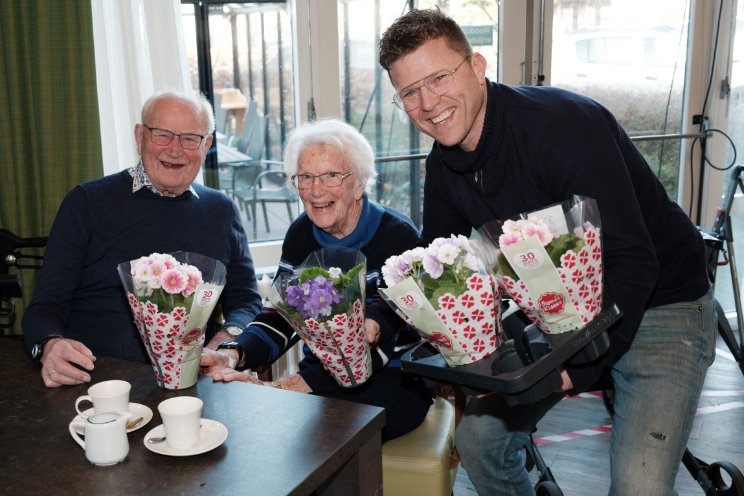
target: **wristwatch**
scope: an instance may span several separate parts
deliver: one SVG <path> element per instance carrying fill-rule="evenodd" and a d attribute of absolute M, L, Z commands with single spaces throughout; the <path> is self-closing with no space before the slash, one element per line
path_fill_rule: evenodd
<path fill-rule="evenodd" d="M 235 338 L 240 335 L 243 331 L 240 327 L 232 325 L 228 325 L 230 326 L 224 326 L 218 330 L 225 332 L 231 336 L 231 337 Z"/>
<path fill-rule="evenodd" d="M 56 335 L 49 335 L 41 339 L 34 344 L 31 350 L 31 355 L 33 360 L 39 363 L 43 354 L 44 347 L 48 341 L 53 339 L 62 338 L 62 336 Z"/>
<path fill-rule="evenodd" d="M 238 355 L 238 359 L 235 365 L 235 369 L 240 365 L 243 360 L 243 352 L 242 348 L 238 342 L 232 341 L 228 341 L 230 342 L 225 342 L 218 345 L 217 349 L 232 349 L 237 351 Z"/>

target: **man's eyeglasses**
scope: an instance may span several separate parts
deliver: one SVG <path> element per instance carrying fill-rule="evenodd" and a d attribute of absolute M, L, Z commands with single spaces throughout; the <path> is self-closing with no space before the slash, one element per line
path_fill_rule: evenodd
<path fill-rule="evenodd" d="M 412 85 L 395 94 L 393 98 L 393 103 L 401 109 L 407 112 L 414 110 L 420 106 L 422 102 L 422 88 L 424 87 L 436 95 L 441 96 L 447 93 L 453 88 L 455 81 L 455 74 L 460 67 L 471 57 L 468 55 L 452 70 L 445 69 L 438 71 L 424 78 L 417 84 Z"/>
<path fill-rule="evenodd" d="M 167 129 L 156 128 L 152 128 L 144 124 L 141 125 L 151 132 L 151 143 L 162 146 L 167 146 L 173 141 L 174 137 L 178 137 L 182 148 L 192 150 L 198 149 L 205 137 L 206 136 L 190 133 L 177 134 Z"/>
<path fill-rule="evenodd" d="M 325 187 L 337 187 L 341 185 L 344 179 L 352 175 L 353 173 L 329 172 L 317 175 L 303 174 L 292 175 L 291 180 L 292 184 L 298 189 L 308 189 L 312 187 L 316 178 L 319 179 L 321 185 Z"/>

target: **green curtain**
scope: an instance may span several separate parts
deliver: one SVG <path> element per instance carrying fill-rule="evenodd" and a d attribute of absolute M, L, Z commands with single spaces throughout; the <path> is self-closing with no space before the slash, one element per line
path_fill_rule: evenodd
<path fill-rule="evenodd" d="M 76 184 L 103 174 L 96 82 L 92 18 L 90 1 L 72 0 L 3 0 L 0 4 L 0 149 L 0 226 L 22 237 L 47 236 L 62 198 Z M 17 318 L 15 326 L 5 334 L 19 334 L 22 309 L 28 302 L 35 286 L 35 271 L 23 270 L 22 274 L 24 297 L 22 301 L 16 300 Z"/>

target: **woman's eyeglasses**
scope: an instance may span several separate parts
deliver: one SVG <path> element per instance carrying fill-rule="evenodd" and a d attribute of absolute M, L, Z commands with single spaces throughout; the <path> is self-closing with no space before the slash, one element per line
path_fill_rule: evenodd
<path fill-rule="evenodd" d="M 298 189 L 308 189 L 312 187 L 316 178 L 320 181 L 320 184 L 325 187 L 337 187 L 341 185 L 344 179 L 352 175 L 353 173 L 329 172 L 317 175 L 303 174 L 292 175 L 291 180 L 292 184 Z"/>

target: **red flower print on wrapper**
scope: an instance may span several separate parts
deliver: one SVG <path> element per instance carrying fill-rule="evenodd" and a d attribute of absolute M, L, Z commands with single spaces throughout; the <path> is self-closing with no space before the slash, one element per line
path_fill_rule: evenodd
<path fill-rule="evenodd" d="M 462 295 L 459 299 L 459 303 L 462 307 L 467 308 L 472 308 L 475 304 L 475 298 L 470 294 L 467 293 Z"/>
<path fill-rule="evenodd" d="M 466 284 L 467 284 L 469 290 L 474 291 L 480 291 L 482 290 L 484 286 L 484 282 L 482 278 L 478 277 L 473 277 L 469 278 Z"/>
<path fill-rule="evenodd" d="M 494 296 L 492 292 L 484 292 L 480 294 L 480 301 L 482 305 L 486 306 L 490 306 L 494 304 Z"/>
<path fill-rule="evenodd" d="M 180 307 L 174 309 L 171 315 L 172 319 L 176 321 L 179 321 L 186 317 L 186 312 L 184 308 Z"/>
<path fill-rule="evenodd" d="M 439 307 L 444 310 L 450 310 L 455 307 L 456 302 L 455 298 L 451 294 L 446 294 L 439 298 Z"/>

